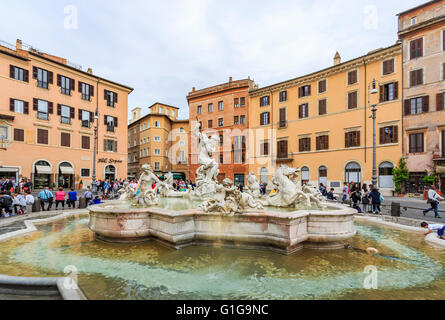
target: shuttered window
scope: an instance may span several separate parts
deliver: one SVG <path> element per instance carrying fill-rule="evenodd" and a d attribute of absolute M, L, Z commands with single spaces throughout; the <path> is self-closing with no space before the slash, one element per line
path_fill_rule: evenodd
<path fill-rule="evenodd" d="M 118 118 L 106 115 L 104 115 L 104 125 L 107 127 L 107 131 L 110 132 L 115 132 L 115 128 L 118 127 Z"/>
<path fill-rule="evenodd" d="M 53 72 L 43 69 L 37 67 L 33 67 L 33 79 L 37 80 L 37 86 L 41 88 L 48 89 L 48 85 L 53 83 Z"/>
<path fill-rule="evenodd" d="M 353 91 L 355 92 L 349 92 L 348 95 L 348 109 L 354 109 L 358 107 L 358 95 L 357 91 Z"/>
<path fill-rule="evenodd" d="M 49 114 L 53 114 L 53 103 L 47 101 L 41 100 L 34 98 L 33 101 L 33 111 L 37 111 L 37 115 L 38 119 L 47 120 L 49 120 Z"/>
<path fill-rule="evenodd" d="M 90 169 L 82 168 L 81 171 L 81 177 L 90 177 Z"/>
<path fill-rule="evenodd" d="M 57 106 L 57 115 L 61 117 L 61 123 L 66 124 L 70 124 L 72 119 L 75 117 L 75 109 L 71 107 L 59 104 Z"/>
<path fill-rule="evenodd" d="M 78 120 L 82 121 L 81 122 L 81 126 L 87 128 L 89 128 L 91 123 L 94 122 L 94 114 L 95 113 L 84 110 L 79 109 L 78 114 Z"/>
<path fill-rule="evenodd" d="M 444 92 L 437 94 L 436 99 L 436 109 L 437 111 L 441 111 L 445 110 L 444 106 L 445 96 L 445 92 Z"/>
<path fill-rule="evenodd" d="M 420 39 L 412 40 L 410 43 L 410 59 L 413 59 L 424 56 L 423 55 L 423 38 L 418 38 Z"/>
<path fill-rule="evenodd" d="M 202 114 L 202 106 L 198 106 L 197 109 L 197 114 L 200 115 Z"/>
<path fill-rule="evenodd" d="M 23 142 L 24 142 L 24 130 L 22 129 L 14 128 L 14 141 Z"/>
<path fill-rule="evenodd" d="M 265 112 L 260 114 L 260 125 L 269 125 L 270 123 L 270 112 Z"/>
<path fill-rule="evenodd" d="M 83 100 L 90 101 L 91 97 L 95 96 L 94 95 L 94 86 L 78 81 L 78 92 L 81 93 L 81 97 Z"/>
<path fill-rule="evenodd" d="M 320 81 L 319 81 L 318 85 L 319 93 L 323 93 L 327 91 L 327 80 L 322 80 Z"/>
<path fill-rule="evenodd" d="M 348 75 L 348 85 L 356 84 L 358 81 L 357 70 L 352 71 L 348 72 L 347 77 Z"/>
<path fill-rule="evenodd" d="M 394 65 L 395 61 L 394 59 L 390 59 L 390 60 L 383 61 L 383 75 L 386 75 L 394 73 Z"/>
<path fill-rule="evenodd" d="M 88 136 L 82 136 L 81 141 L 81 145 L 82 149 L 86 149 L 89 150 L 90 148 L 90 137 Z"/>
<path fill-rule="evenodd" d="M 311 94 L 311 85 L 306 85 L 299 88 L 299 95 L 300 99 L 302 97 L 310 96 Z"/>
<path fill-rule="evenodd" d="M 37 143 L 40 144 L 46 144 L 46 146 L 49 142 L 48 141 L 48 130 L 42 129 L 37 129 Z"/>
<path fill-rule="evenodd" d="M 277 157 L 280 159 L 284 159 L 288 158 L 288 141 L 286 140 L 281 140 L 283 141 L 278 141 L 277 146 Z"/>
<path fill-rule="evenodd" d="M 118 142 L 114 140 L 106 139 L 104 141 L 104 151 L 115 152 L 117 152 L 117 144 Z"/>
<path fill-rule="evenodd" d="M 411 87 L 424 84 L 423 83 L 423 69 L 419 69 L 410 72 L 410 85 Z"/>
<path fill-rule="evenodd" d="M 279 93 L 279 102 L 283 102 L 287 101 L 287 91 L 283 91 Z"/>
<path fill-rule="evenodd" d="M 261 144 L 260 150 L 260 154 L 263 156 L 269 155 L 269 142 L 265 142 Z"/>
<path fill-rule="evenodd" d="M 404 105 L 404 111 L 405 115 L 409 115 L 425 113 L 429 112 L 429 96 L 422 96 L 424 97 L 419 97 L 405 100 Z"/>
<path fill-rule="evenodd" d="M 75 90 L 75 81 L 72 79 L 62 75 L 57 75 L 57 84 L 60 88 L 61 86 L 61 93 L 67 95 L 71 95 L 71 91 L 74 90 Z"/>
<path fill-rule="evenodd" d="M 325 115 L 327 112 L 327 100 L 325 99 L 321 100 L 319 100 L 319 115 Z"/>
<path fill-rule="evenodd" d="M 390 83 L 380 86 L 380 102 L 384 102 L 388 101 L 397 100 L 399 97 L 399 87 L 398 82 L 393 82 L 395 83 Z"/>
<path fill-rule="evenodd" d="M 104 98 L 107 102 L 107 106 L 114 107 L 115 107 L 115 105 L 118 101 L 118 94 L 114 92 L 106 90 L 104 90 Z"/>
<path fill-rule="evenodd" d="M 416 133 L 414 134 L 410 134 L 409 137 L 409 153 L 423 153 L 424 151 L 424 133 Z"/>
<path fill-rule="evenodd" d="M 245 107 L 246 105 L 245 101 L 246 101 L 245 97 L 241 97 L 240 100 L 240 107 Z"/>
<path fill-rule="evenodd" d="M 307 104 L 303 104 L 299 106 L 299 119 L 301 119 L 308 118 L 309 114 L 309 105 Z"/>
<path fill-rule="evenodd" d="M 349 132 L 345 133 L 345 147 L 348 148 L 352 147 L 356 147 L 360 146 L 360 131 L 351 131 L 353 132 Z"/>
<path fill-rule="evenodd" d="M 329 136 L 327 135 L 324 135 L 316 137 L 316 150 L 328 150 L 329 148 Z"/>
<path fill-rule="evenodd" d="M 388 127 L 384 127 L 380 128 L 380 144 L 398 143 L 398 126 L 386 126 Z"/>
<path fill-rule="evenodd" d="M 29 71 L 18 67 L 16 66 L 10 65 L 10 78 L 15 79 L 20 81 L 29 82 Z"/>
<path fill-rule="evenodd" d="M 238 108 L 239 106 L 239 98 L 234 98 L 234 108 Z"/>
<path fill-rule="evenodd" d="M 300 138 L 299 141 L 299 152 L 307 152 L 311 151 L 311 138 L 307 137 L 305 138 Z"/>
<path fill-rule="evenodd" d="M 260 98 L 260 106 L 263 107 L 261 106 L 266 106 L 270 105 L 270 96 L 264 96 Z"/>
<path fill-rule="evenodd" d="M 208 128 L 212 128 L 213 126 L 213 120 L 208 120 Z"/>
<path fill-rule="evenodd" d="M 287 123 L 286 116 L 286 109 L 284 108 L 280 108 L 279 111 L 279 127 L 282 128 L 286 127 Z"/>
<path fill-rule="evenodd" d="M 10 98 L 10 111 L 13 112 L 25 114 L 29 114 L 29 103 L 25 101 Z"/>
<path fill-rule="evenodd" d="M 64 147 L 68 147 L 72 146 L 70 144 L 70 137 L 71 137 L 70 133 L 61 132 L 61 146 Z"/>

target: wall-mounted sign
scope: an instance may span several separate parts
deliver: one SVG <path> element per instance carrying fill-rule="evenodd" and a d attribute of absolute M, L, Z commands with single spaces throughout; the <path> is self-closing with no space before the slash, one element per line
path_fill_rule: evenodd
<path fill-rule="evenodd" d="M 106 163 L 110 164 L 119 163 L 123 163 L 123 161 L 121 160 L 117 160 L 105 158 L 98 159 L 98 162 L 101 163 Z"/>

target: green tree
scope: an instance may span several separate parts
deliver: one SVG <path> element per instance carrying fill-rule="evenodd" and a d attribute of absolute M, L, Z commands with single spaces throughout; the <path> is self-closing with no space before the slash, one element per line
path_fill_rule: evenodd
<path fill-rule="evenodd" d="M 397 167 L 393 168 L 393 180 L 395 184 L 395 189 L 397 193 L 402 193 L 402 189 L 403 183 L 409 179 L 409 170 L 408 170 L 406 161 L 402 158 L 401 158 Z"/>
<path fill-rule="evenodd" d="M 426 169 L 425 172 L 427 175 L 423 178 L 423 182 L 426 186 L 430 186 L 437 182 L 438 177 L 434 174 L 428 175 L 428 173 Z"/>

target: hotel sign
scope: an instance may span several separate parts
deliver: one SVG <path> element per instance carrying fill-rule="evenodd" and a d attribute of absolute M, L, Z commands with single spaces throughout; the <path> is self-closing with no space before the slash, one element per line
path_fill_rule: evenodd
<path fill-rule="evenodd" d="M 106 158 L 100 158 L 99 160 L 98 158 L 98 163 L 106 163 L 110 164 L 119 163 L 123 163 L 123 160 L 117 160 Z"/>

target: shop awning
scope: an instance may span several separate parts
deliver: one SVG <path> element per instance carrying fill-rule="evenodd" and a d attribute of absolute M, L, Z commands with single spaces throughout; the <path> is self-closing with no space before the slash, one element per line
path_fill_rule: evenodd
<path fill-rule="evenodd" d="M 19 170 L 18 168 L 14 168 L 0 167 L 0 172 L 18 172 Z"/>
<path fill-rule="evenodd" d="M 436 168 L 436 172 L 439 173 L 443 174 L 444 172 L 445 174 L 445 166 L 437 166 Z"/>
<path fill-rule="evenodd" d="M 47 166 L 44 166 L 36 165 L 36 169 L 38 174 L 49 174 L 53 173 L 51 171 L 51 167 Z"/>
<path fill-rule="evenodd" d="M 72 167 L 69 167 L 61 166 L 59 167 L 62 174 L 73 175 L 74 173 L 74 171 Z"/>

